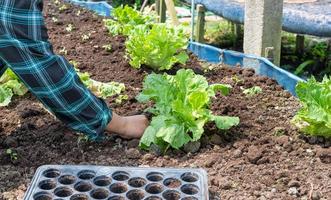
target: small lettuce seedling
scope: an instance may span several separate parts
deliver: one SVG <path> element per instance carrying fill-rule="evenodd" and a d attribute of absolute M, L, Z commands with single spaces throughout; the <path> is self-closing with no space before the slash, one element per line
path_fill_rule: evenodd
<path fill-rule="evenodd" d="M 254 96 L 260 93 L 262 93 L 262 91 L 263 91 L 261 87 L 257 86 L 253 86 L 253 87 L 245 89 L 243 89 L 243 93 L 247 96 Z"/>
<path fill-rule="evenodd" d="M 231 89 L 231 85 L 219 84 L 215 84 L 209 85 L 205 77 L 195 74 L 191 69 L 180 69 L 175 76 L 164 74 L 151 74 L 147 76 L 143 84 L 143 90 L 137 97 L 137 101 L 145 103 L 152 101 L 155 105 L 147 110 L 154 115 L 150 125 L 146 130 L 140 142 L 140 147 L 144 149 L 149 149 L 153 144 L 157 145 L 164 153 L 170 147 L 177 149 L 192 141 L 196 141 L 200 139 L 204 132 L 204 125 L 208 122 L 215 122 L 218 129 L 223 130 L 231 129 L 231 127 L 239 124 L 239 117 L 221 116 L 213 115 L 209 107 L 211 98 L 215 97 L 215 93 L 219 91 L 224 95 L 228 95 Z"/>
<path fill-rule="evenodd" d="M 11 161 L 14 161 L 18 159 L 18 154 L 11 149 L 7 149 L 6 152 L 6 154 L 10 157 Z"/>
<path fill-rule="evenodd" d="M 72 24 L 68 24 L 66 28 L 65 28 L 67 32 L 72 32 L 74 30 L 74 26 Z"/>

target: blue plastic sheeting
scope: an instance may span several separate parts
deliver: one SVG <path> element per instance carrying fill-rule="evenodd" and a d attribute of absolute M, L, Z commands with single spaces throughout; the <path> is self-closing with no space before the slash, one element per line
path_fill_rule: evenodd
<path fill-rule="evenodd" d="M 275 80 L 282 86 L 292 94 L 296 96 L 295 89 L 296 86 L 299 81 L 304 81 L 304 80 L 293 74 L 276 66 L 265 58 L 255 56 L 228 50 L 223 50 L 212 46 L 194 42 L 189 44 L 189 49 L 201 59 L 213 63 L 222 63 L 231 66 L 237 66 L 238 64 L 243 67 L 253 68 L 257 74 L 271 78 Z"/>
<path fill-rule="evenodd" d="M 95 2 L 90 2 L 78 0 L 67 0 L 67 1 L 72 3 L 76 5 L 79 5 L 86 8 L 94 11 L 98 14 L 104 16 L 110 16 L 112 11 L 113 7 L 106 2 L 105 1 Z"/>
<path fill-rule="evenodd" d="M 253 68 L 257 74 L 269 77 L 275 80 L 282 86 L 292 94 L 296 95 L 295 91 L 295 87 L 298 81 L 305 81 L 291 73 L 276 66 L 268 60 L 261 57 L 257 57 L 253 55 L 249 55 L 233 51 L 225 50 L 220 49 L 212 46 L 194 42 L 191 42 L 188 48 L 201 59 L 213 63 L 222 63 L 230 66 L 234 66 L 239 65 L 245 67 Z M 110 16 L 111 12 L 111 6 L 105 2 L 100 3 L 90 2 L 79 2 L 78 5 L 81 5 L 98 13 L 105 16 Z M 70 0 L 73 2 L 78 0 Z M 104 12 L 108 9 L 109 12 Z"/>
<path fill-rule="evenodd" d="M 323 37 L 331 37 L 331 0 L 316 0 L 315 2 L 307 3 L 284 3 L 283 16 L 283 30 L 294 33 L 301 34 L 305 34 Z M 195 3 L 204 5 L 206 9 L 224 18 L 234 22 L 243 24 L 245 14 L 244 3 L 241 3 L 235 0 L 195 0 Z M 191 0 L 186 0 L 187 2 L 191 2 Z"/>

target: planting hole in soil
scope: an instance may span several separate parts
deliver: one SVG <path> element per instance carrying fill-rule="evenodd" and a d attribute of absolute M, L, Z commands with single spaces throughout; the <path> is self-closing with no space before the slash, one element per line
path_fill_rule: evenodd
<path fill-rule="evenodd" d="M 110 194 L 109 191 L 101 188 L 97 188 L 99 189 L 96 189 L 91 192 L 91 196 L 95 199 L 103 199 L 107 198 Z"/>
<path fill-rule="evenodd" d="M 55 188 L 54 194 L 59 197 L 67 197 L 73 194 L 73 192 L 70 188 L 66 187 L 60 187 L 56 189 Z"/>
<path fill-rule="evenodd" d="M 181 187 L 181 191 L 186 194 L 191 195 L 197 194 L 199 192 L 199 188 L 195 185 L 191 184 L 187 184 Z"/>
<path fill-rule="evenodd" d="M 45 177 L 50 178 L 55 178 L 59 176 L 61 175 L 59 174 L 61 174 L 59 170 L 55 169 L 50 169 L 46 170 L 43 174 Z"/>
<path fill-rule="evenodd" d="M 145 199 L 146 200 L 162 200 L 162 198 L 156 196 L 152 196 Z"/>
<path fill-rule="evenodd" d="M 128 187 L 123 183 L 115 183 L 110 186 L 110 191 L 114 193 L 118 193 L 117 194 L 126 192 L 128 189 Z"/>
<path fill-rule="evenodd" d="M 45 181 L 41 181 L 39 184 L 39 188 L 43 190 L 50 190 L 55 188 L 56 186 L 56 182 L 53 180 L 43 180 Z"/>
<path fill-rule="evenodd" d="M 152 183 L 148 185 L 147 185 L 145 189 L 148 193 L 153 194 L 158 194 L 162 192 L 163 190 L 163 186 L 157 183 Z"/>
<path fill-rule="evenodd" d="M 38 192 L 40 193 L 36 193 L 33 198 L 35 199 L 33 200 L 52 200 L 52 195 L 46 192 Z"/>
<path fill-rule="evenodd" d="M 186 182 L 196 182 L 198 179 L 198 175 L 194 173 L 188 172 L 189 173 L 184 173 L 181 177 L 182 180 Z"/>
<path fill-rule="evenodd" d="M 107 186 L 111 184 L 111 179 L 107 176 L 99 176 L 95 178 L 93 182 L 94 182 L 95 185 L 103 187 L 103 186 Z"/>
<path fill-rule="evenodd" d="M 134 190 L 132 190 L 127 193 L 127 198 L 130 200 L 140 200 L 144 198 L 144 192 L 140 190 L 136 189 Z"/>
<path fill-rule="evenodd" d="M 156 172 L 152 172 L 148 174 L 146 175 L 148 176 L 146 176 L 149 181 L 158 182 L 158 181 L 162 181 L 164 176 L 162 173 Z"/>
<path fill-rule="evenodd" d="M 194 197 L 185 197 L 180 200 L 198 200 L 198 198 Z"/>
<path fill-rule="evenodd" d="M 181 181 L 179 179 L 173 178 L 168 178 L 164 180 L 163 184 L 168 187 L 171 188 L 176 188 L 180 186 L 181 185 Z"/>
<path fill-rule="evenodd" d="M 76 191 L 82 192 L 86 192 L 91 190 L 92 189 L 92 185 L 91 184 L 87 182 L 81 181 L 82 182 L 78 182 L 77 185 L 76 183 L 74 187 Z"/>
<path fill-rule="evenodd" d="M 71 200 L 89 200 L 88 196 L 84 194 L 75 194 L 77 195 L 73 195 L 70 199 Z"/>
<path fill-rule="evenodd" d="M 125 198 L 121 196 L 115 196 L 108 198 L 108 200 L 125 200 Z"/>
<path fill-rule="evenodd" d="M 84 170 L 80 172 L 79 171 L 78 176 L 79 178 L 84 180 L 93 179 L 91 178 L 95 177 L 96 173 L 94 171 L 90 170 Z"/>
<path fill-rule="evenodd" d="M 180 193 L 178 191 L 172 190 L 168 190 L 166 191 L 162 194 L 163 198 L 165 198 L 167 200 L 179 200 L 181 197 Z"/>
<path fill-rule="evenodd" d="M 61 176 L 58 180 L 61 184 L 65 185 L 69 185 L 74 183 L 76 181 L 76 177 L 71 175 L 65 175 Z"/>
<path fill-rule="evenodd" d="M 115 172 L 112 176 L 113 179 L 119 181 L 124 181 L 129 179 L 130 177 L 130 176 L 127 172 L 119 171 L 117 172 Z"/>
<path fill-rule="evenodd" d="M 132 187 L 138 188 L 143 186 L 147 184 L 145 183 L 148 182 L 144 179 L 139 177 L 133 177 L 135 178 L 131 178 L 128 182 L 128 184 Z"/>

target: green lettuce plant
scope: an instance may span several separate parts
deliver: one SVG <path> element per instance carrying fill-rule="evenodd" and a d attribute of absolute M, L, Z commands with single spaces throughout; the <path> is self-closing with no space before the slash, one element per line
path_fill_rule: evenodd
<path fill-rule="evenodd" d="M 83 73 L 76 69 L 77 73 L 84 85 L 92 91 L 95 95 L 104 99 L 117 95 L 116 103 L 120 103 L 124 100 L 128 99 L 127 95 L 120 94 L 125 91 L 125 86 L 123 83 L 113 82 L 105 83 L 101 82 L 91 79 L 89 74 L 86 72 Z M 25 94 L 29 91 L 25 86 L 15 74 L 8 68 L 5 73 L 0 77 L 0 107 L 8 106 L 11 101 L 13 96 L 16 95 L 20 96 Z"/>
<path fill-rule="evenodd" d="M 320 83 L 314 78 L 309 79 L 307 82 L 299 82 L 296 88 L 296 92 L 302 106 L 292 121 L 302 132 L 309 135 L 318 136 L 322 136 L 327 138 L 331 138 L 331 79 L 325 76 L 324 78 Z"/>
<path fill-rule="evenodd" d="M 21 96 L 27 93 L 28 90 L 15 74 L 9 69 L 7 69 L 4 74 L 0 77 L 0 107 L 8 106 L 11 101 L 11 100 L 14 95 L 18 95 Z"/>
<path fill-rule="evenodd" d="M 188 44 L 188 40 L 185 35 L 182 29 L 178 28 L 171 27 L 164 24 L 154 24 L 151 29 L 145 26 L 139 26 L 134 29 L 136 30 L 131 32 L 127 41 L 126 42 L 126 52 L 130 60 L 130 65 L 135 68 L 140 68 L 143 64 L 155 70 L 167 70 L 172 68 L 175 63 L 180 63 L 184 64 L 188 60 L 188 56 L 184 50 L 185 50 Z"/>
<path fill-rule="evenodd" d="M 105 24 L 105 25 L 109 31 L 112 35 L 118 35 L 120 34 L 127 35 L 138 25 L 145 25 L 150 24 L 153 22 L 152 17 L 143 14 L 131 7 L 127 5 L 125 6 L 121 6 L 116 8 L 112 11 L 114 19 L 108 19 L 104 20 Z"/>
<path fill-rule="evenodd" d="M 215 122 L 216 126 L 221 130 L 226 130 L 234 126 L 239 124 L 239 117 L 219 116 L 213 115 L 209 107 L 211 98 L 215 97 L 215 93 L 219 91 L 224 95 L 228 95 L 231 89 L 231 85 L 219 84 L 215 84 L 209 85 L 205 77 L 195 74 L 191 69 L 180 69 L 175 76 L 164 74 L 149 74 L 144 81 L 142 91 L 137 97 L 137 101 L 145 103 L 151 101 L 155 104 L 153 107 L 148 109 L 154 116 L 149 126 L 146 130 L 140 142 L 140 148 L 147 149 L 153 144 L 158 145 L 161 150 L 165 151 L 170 147 L 178 149 L 187 143 L 192 141 L 196 141 L 200 139 L 204 132 L 204 125 L 208 122 Z"/>

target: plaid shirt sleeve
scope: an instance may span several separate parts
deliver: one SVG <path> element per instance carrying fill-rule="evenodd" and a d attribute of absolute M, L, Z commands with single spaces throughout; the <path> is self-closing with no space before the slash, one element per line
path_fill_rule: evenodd
<path fill-rule="evenodd" d="M 106 126 L 111 119 L 112 113 L 104 101 L 93 95 L 82 83 L 76 73 L 72 65 L 62 57 L 54 54 L 51 45 L 48 41 L 48 37 L 42 14 L 42 0 L 0 0 L 0 75 L 5 69 L 5 65 L 12 69 L 17 76 L 23 81 L 28 88 L 44 105 L 49 110 L 59 119 L 76 131 L 85 133 L 93 139 L 101 137 Z"/>

